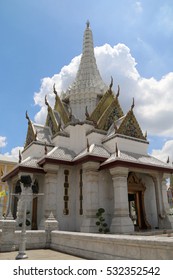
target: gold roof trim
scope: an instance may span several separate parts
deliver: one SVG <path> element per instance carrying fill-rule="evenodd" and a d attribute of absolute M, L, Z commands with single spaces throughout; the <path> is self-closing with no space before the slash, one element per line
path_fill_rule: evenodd
<path fill-rule="evenodd" d="M 97 123 L 97 126 L 99 129 L 108 130 L 112 123 L 117 119 L 118 119 L 123 116 L 123 112 L 121 108 L 117 97 L 112 100 L 112 101 L 103 113 L 99 119 Z"/>
<path fill-rule="evenodd" d="M 32 142 L 36 140 L 37 134 L 37 132 L 36 132 L 32 122 L 29 117 L 27 111 L 26 112 L 26 118 L 28 121 L 28 127 L 26 139 L 24 147 L 25 148 Z"/>
<path fill-rule="evenodd" d="M 51 107 L 48 102 L 46 96 L 45 97 L 45 104 L 47 105 L 48 111 L 47 117 L 46 119 L 46 123 L 45 125 L 50 127 L 51 130 L 53 135 L 60 131 L 60 128 L 61 124 L 58 124 L 57 120 L 56 119 L 55 115 L 52 108 Z"/>
<path fill-rule="evenodd" d="M 106 92 L 102 97 L 98 103 L 96 107 L 92 113 L 91 114 L 89 118 L 91 120 L 95 122 L 96 123 L 97 123 L 99 119 L 102 115 L 106 109 L 107 109 L 114 99 L 114 96 L 112 90 L 109 88 Z"/>
<path fill-rule="evenodd" d="M 54 83 L 53 90 L 56 97 L 55 98 L 55 104 L 54 108 L 59 114 L 64 124 L 67 124 L 70 120 L 69 116 L 67 112 L 64 107 L 63 103 L 62 103 L 60 98 L 55 88 L 55 84 Z"/>

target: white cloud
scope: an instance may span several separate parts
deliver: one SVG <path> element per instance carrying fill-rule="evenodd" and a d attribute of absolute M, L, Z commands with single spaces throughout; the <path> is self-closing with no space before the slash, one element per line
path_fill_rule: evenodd
<path fill-rule="evenodd" d="M 156 157 L 161 160 L 165 162 L 166 162 L 169 156 L 170 163 L 172 163 L 173 159 L 173 140 L 170 140 L 166 142 L 161 149 L 153 149 L 152 154 L 152 156 Z"/>
<path fill-rule="evenodd" d="M 136 11 L 137 13 L 141 13 L 143 10 L 142 3 L 140 1 L 136 1 L 135 6 Z"/>
<path fill-rule="evenodd" d="M 6 153 L 3 155 L 10 157 L 12 157 L 18 159 L 19 157 L 19 149 L 22 153 L 23 147 L 18 147 L 20 146 L 13 148 L 10 153 Z"/>
<path fill-rule="evenodd" d="M 7 141 L 6 137 L 2 136 L 0 136 L 0 148 L 3 147 L 5 147 L 7 145 Z"/>
<path fill-rule="evenodd" d="M 47 109 L 45 105 L 45 95 L 47 95 L 47 98 L 51 106 L 55 105 L 54 104 L 55 96 L 53 92 L 53 88 L 54 82 L 56 85 L 56 89 L 59 95 L 60 95 L 62 91 L 66 91 L 69 86 L 73 81 L 75 78 L 76 72 L 77 72 L 81 56 L 76 56 L 78 57 L 73 58 L 69 65 L 65 66 L 61 69 L 60 73 L 56 74 L 52 77 L 47 77 L 42 80 L 42 82 L 41 87 L 39 92 L 35 93 L 34 98 L 35 104 L 40 106 L 41 107 L 40 111 L 36 114 L 35 119 L 35 121 L 42 124 L 45 122 L 47 111 Z"/>

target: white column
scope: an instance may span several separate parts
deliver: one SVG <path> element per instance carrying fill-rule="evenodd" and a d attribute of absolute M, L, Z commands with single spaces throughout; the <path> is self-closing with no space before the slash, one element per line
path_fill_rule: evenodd
<path fill-rule="evenodd" d="M 163 228 L 172 229 L 173 229 L 173 216 L 171 215 L 170 214 L 170 207 L 168 202 L 167 191 L 166 178 L 167 180 L 168 176 L 167 174 L 163 174 L 162 180 L 161 183 L 161 191 L 162 197 L 163 211 L 164 215 L 162 216 L 160 216 L 160 224 Z"/>
<path fill-rule="evenodd" d="M 112 176 L 113 181 L 114 195 L 114 212 L 110 230 L 111 233 L 126 233 L 133 232 L 134 230 L 134 226 L 130 217 L 129 217 L 128 196 L 128 187 L 127 183 L 128 169 L 119 167 L 117 169 L 116 167 L 109 170 Z"/>
<path fill-rule="evenodd" d="M 44 229 L 45 227 L 45 220 L 47 220 L 51 213 L 52 212 L 56 220 L 57 212 L 57 186 L 58 182 L 57 178 L 58 174 L 59 166 L 48 164 L 47 163 L 44 167 L 45 173 L 46 171 L 45 178 L 43 191 L 44 193 L 44 216 L 41 220 L 39 227 L 39 229 Z"/>
<path fill-rule="evenodd" d="M 170 207 L 168 201 L 167 190 L 166 179 L 168 179 L 168 176 L 164 175 L 162 179 L 162 189 L 161 187 L 162 191 L 163 203 L 163 207 L 166 213 L 169 213 L 170 211 Z"/>
<path fill-rule="evenodd" d="M 6 215 L 7 214 L 8 216 L 9 212 L 13 211 L 12 210 L 11 208 L 12 198 L 11 194 L 12 192 L 12 184 L 13 184 L 11 179 L 7 181 L 8 187 L 8 198 L 7 211 Z"/>
<path fill-rule="evenodd" d="M 98 173 L 99 163 L 93 162 L 88 162 L 83 164 L 82 169 L 83 167 L 83 199 L 84 215 L 83 222 L 81 228 L 81 232 L 98 232 L 98 228 L 96 225 L 96 213 L 99 207 L 99 202 L 98 204 L 99 199 L 98 196 L 99 190 L 98 177 Z"/>

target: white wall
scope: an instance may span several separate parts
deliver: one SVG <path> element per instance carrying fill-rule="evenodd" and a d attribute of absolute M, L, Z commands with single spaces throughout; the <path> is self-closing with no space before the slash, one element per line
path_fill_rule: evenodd
<path fill-rule="evenodd" d="M 118 149 L 121 151 L 125 151 L 133 153 L 141 154 L 145 155 L 147 154 L 148 144 L 144 142 L 140 142 L 132 139 L 128 139 L 121 137 L 115 137 L 105 142 L 103 141 L 104 146 L 107 148 L 110 153 L 116 152 L 115 151 L 115 143 L 117 143 Z"/>

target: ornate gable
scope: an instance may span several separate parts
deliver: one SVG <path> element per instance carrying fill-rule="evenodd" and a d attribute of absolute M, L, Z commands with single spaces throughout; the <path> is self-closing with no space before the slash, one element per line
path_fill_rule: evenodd
<path fill-rule="evenodd" d="M 89 118 L 89 120 L 91 120 L 96 124 L 99 129 L 108 130 L 112 123 L 117 119 L 118 119 L 123 116 L 123 112 L 120 106 L 118 99 L 120 89 L 118 85 L 118 91 L 116 96 L 115 98 L 114 94 L 112 90 L 113 80 L 111 77 L 111 83 L 108 90 L 107 91 L 103 96 L 97 105 L 95 109 Z"/>
<path fill-rule="evenodd" d="M 48 108 L 48 112 L 46 122 L 46 126 L 50 127 L 52 134 L 54 135 L 61 130 L 60 129 L 61 124 L 58 124 L 57 120 L 54 113 L 52 109 L 47 101 L 46 97 L 45 99 L 45 104 L 46 104 Z"/>
<path fill-rule="evenodd" d="M 91 120 L 96 123 L 97 123 L 97 122 L 100 118 L 109 105 L 111 104 L 114 99 L 113 93 L 112 90 L 109 89 L 102 97 L 94 110 L 89 118 Z"/>
<path fill-rule="evenodd" d="M 123 116 L 123 112 L 120 106 L 118 99 L 118 97 L 114 98 L 110 105 L 109 105 L 101 116 L 97 123 L 97 126 L 99 129 L 108 130 L 114 121 L 118 119 Z"/>
<path fill-rule="evenodd" d="M 132 137 L 144 140 L 146 140 L 138 123 L 132 109 L 127 113 L 127 114 L 123 120 L 120 126 L 117 131 L 118 134 L 126 135 Z"/>
<path fill-rule="evenodd" d="M 56 98 L 55 101 L 54 111 L 55 109 L 59 114 L 62 120 L 65 125 L 69 122 L 70 122 L 70 117 L 63 104 L 61 101 L 61 100 L 58 94 L 57 93 L 56 89 L 55 88 L 55 84 L 53 88 Z"/>
<path fill-rule="evenodd" d="M 26 117 L 28 120 L 28 127 L 26 139 L 24 147 L 25 148 L 32 142 L 36 140 L 37 136 L 37 130 L 36 132 L 32 122 L 31 121 L 26 111 Z"/>

